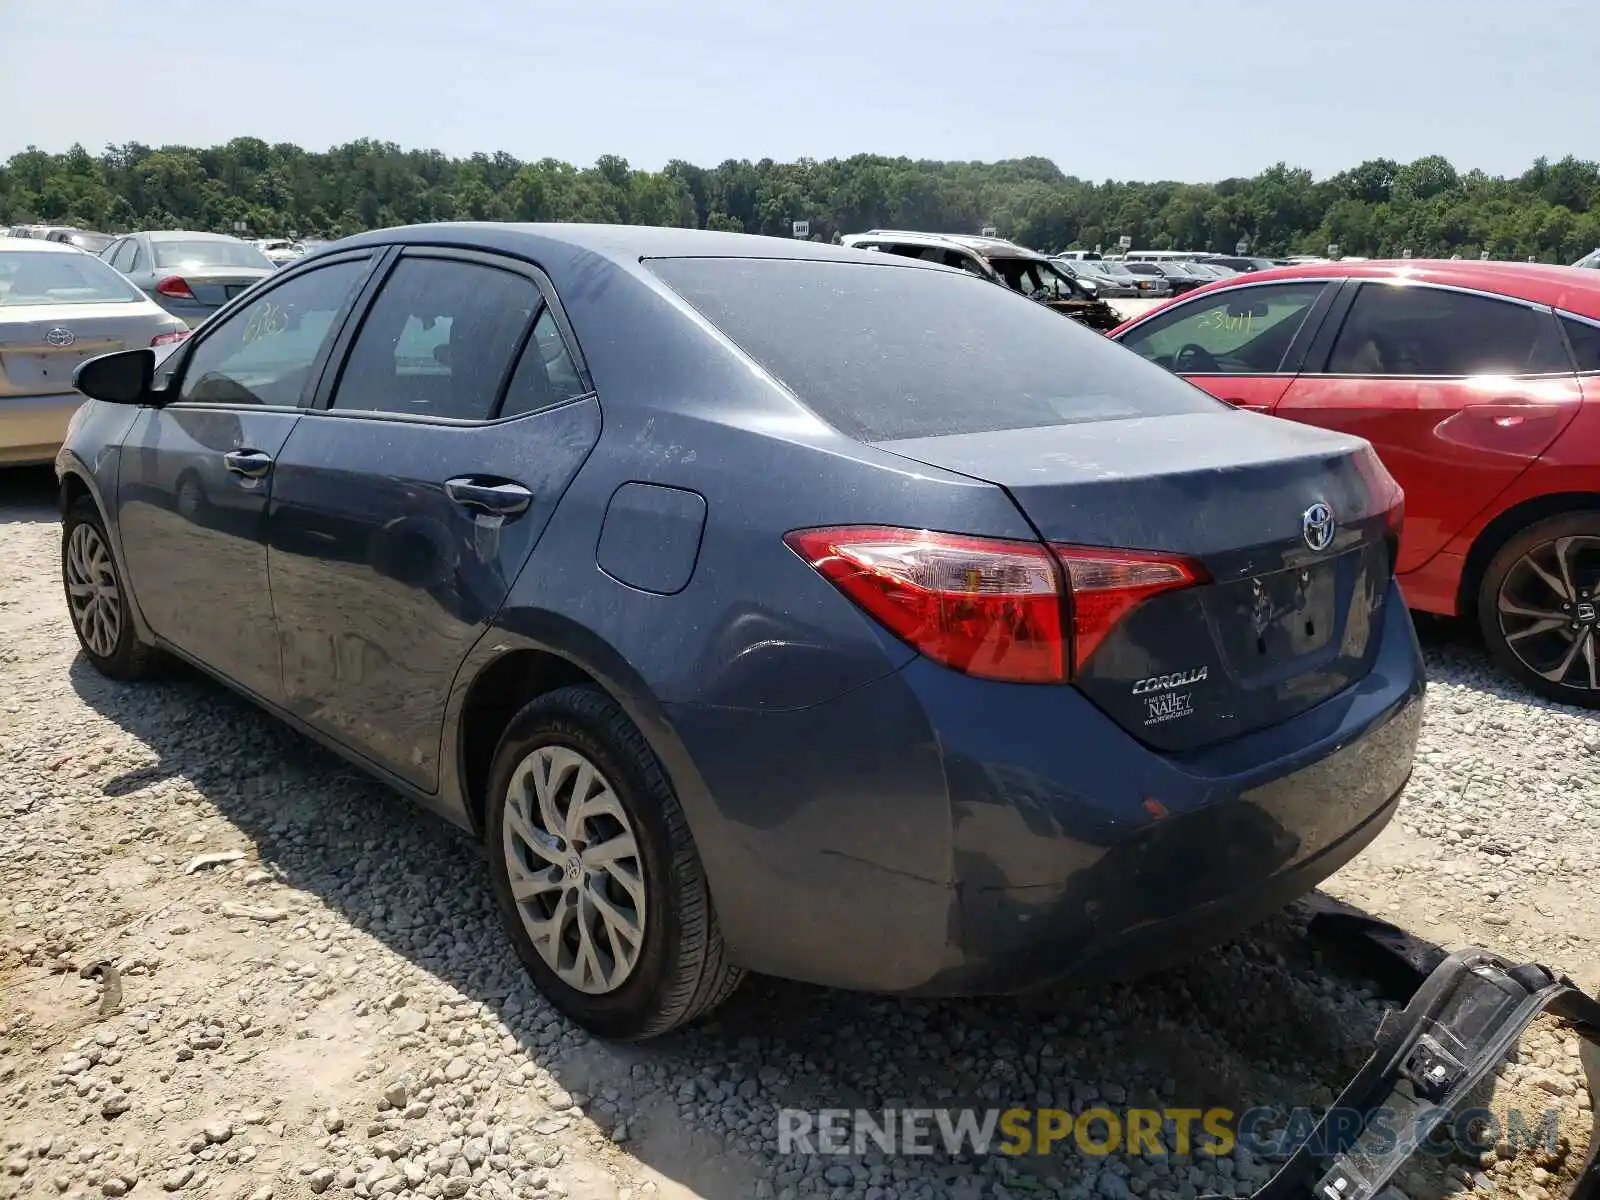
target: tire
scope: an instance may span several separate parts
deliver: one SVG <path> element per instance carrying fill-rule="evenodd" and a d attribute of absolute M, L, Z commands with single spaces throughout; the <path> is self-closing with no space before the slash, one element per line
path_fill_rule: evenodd
<path fill-rule="evenodd" d="M 111 541 L 94 500 L 84 495 L 70 506 L 63 523 L 61 562 L 64 593 L 70 618 L 84 655 L 101 675 L 120 681 L 137 681 L 158 675 L 164 664 L 160 650 L 139 638 L 132 617 L 128 593 L 111 549 Z"/>
<path fill-rule="evenodd" d="M 743 973 L 728 962 L 699 856 L 673 789 L 643 736 L 614 701 L 597 687 L 573 686 L 546 693 L 520 709 L 506 729 L 495 752 L 489 784 L 485 831 L 491 880 L 505 929 L 526 969 L 549 1001 L 569 1018 L 602 1038 L 637 1041 L 660 1035 L 705 1014 L 733 993 Z M 584 811 L 594 815 L 579 827 L 568 822 L 585 764 L 594 772 Z M 637 853 L 611 861 L 599 846 L 620 847 L 629 833 Z M 540 805 L 534 775 L 547 772 L 551 811 Z M 643 934 L 634 943 L 616 931 L 631 922 Z M 592 954 L 583 957 L 579 926 L 588 930 Z M 525 903 L 513 895 L 514 871 Z M 633 902 L 635 881 L 642 905 Z"/>
<path fill-rule="evenodd" d="M 1589 709 L 1600 709 L 1600 510 L 1563 513 L 1534 523 L 1510 539 L 1492 558 L 1478 587 L 1477 612 L 1483 636 L 1496 666 L 1545 699 Z"/>

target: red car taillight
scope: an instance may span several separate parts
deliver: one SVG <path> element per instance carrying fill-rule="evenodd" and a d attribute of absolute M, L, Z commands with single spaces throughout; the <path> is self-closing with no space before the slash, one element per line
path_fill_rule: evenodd
<path fill-rule="evenodd" d="M 152 339 L 151 346 L 156 347 L 183 341 L 191 335 L 192 330 L 184 329 L 161 334 Z"/>
<path fill-rule="evenodd" d="M 156 291 L 161 294 L 176 298 L 193 299 L 192 291 L 186 280 L 179 276 L 169 276 L 158 281 L 156 285 Z"/>
<path fill-rule="evenodd" d="M 784 539 L 792 550 L 890 631 L 929 658 L 975 677 L 1026 683 L 1065 683 L 1112 630 L 1138 605 L 1155 594 L 1201 582 L 1204 569 L 1183 558 L 1138 552 L 1062 546 L 889 527 L 852 526 L 795 531 Z"/>

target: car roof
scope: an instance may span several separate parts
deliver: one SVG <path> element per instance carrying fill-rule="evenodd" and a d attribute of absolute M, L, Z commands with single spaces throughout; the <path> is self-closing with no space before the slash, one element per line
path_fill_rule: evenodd
<path fill-rule="evenodd" d="M 858 262 L 882 265 L 887 257 L 880 252 L 805 240 L 686 228 L 600 224 L 559 223 L 441 222 L 389 228 L 345 237 L 334 243 L 340 251 L 381 244 L 443 244 L 529 254 L 551 245 L 582 251 L 625 265 L 649 258 L 700 257 Z M 918 260 L 890 258 L 889 262 L 910 268 L 951 270 L 941 265 Z"/>
<path fill-rule="evenodd" d="M 1190 292 L 1183 297 L 1185 301 L 1204 293 L 1234 287 L 1300 279 L 1365 279 L 1400 282 L 1413 281 L 1480 291 L 1548 305 L 1600 320 L 1600 273 L 1570 266 L 1474 260 L 1438 260 L 1404 259 L 1309 263 L 1269 269 L 1223 279 Z"/>
<path fill-rule="evenodd" d="M 51 253 L 82 254 L 77 248 L 68 243 L 47 240 L 40 238 L 22 238 L 0 235 L 0 250 L 9 251 L 31 251 Z"/>

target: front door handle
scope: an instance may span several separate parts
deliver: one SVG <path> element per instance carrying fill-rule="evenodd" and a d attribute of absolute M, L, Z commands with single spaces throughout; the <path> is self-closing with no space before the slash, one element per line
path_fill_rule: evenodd
<path fill-rule="evenodd" d="M 247 478 L 257 479 L 265 477 L 272 469 L 274 461 L 270 455 L 256 450 L 241 449 L 228 452 L 224 456 L 224 464 L 229 471 Z"/>
<path fill-rule="evenodd" d="M 444 490 L 450 499 L 463 507 L 491 515 L 510 516 L 523 512 L 531 505 L 533 493 L 522 485 L 510 482 L 488 483 L 469 477 L 459 477 L 445 481 Z"/>

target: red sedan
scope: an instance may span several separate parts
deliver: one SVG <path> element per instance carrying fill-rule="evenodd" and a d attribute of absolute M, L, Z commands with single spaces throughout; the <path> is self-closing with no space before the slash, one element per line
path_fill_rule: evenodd
<path fill-rule="evenodd" d="M 1488 261 L 1322 263 L 1263 271 L 1205 286 L 1125 323 L 1108 335 L 1236 407 L 1359 435 L 1371 442 L 1406 494 L 1406 514 L 1397 571 L 1411 607 L 1430 613 L 1476 616 L 1495 660 L 1530 688 L 1554 700 L 1600 709 L 1600 271 Z"/>

